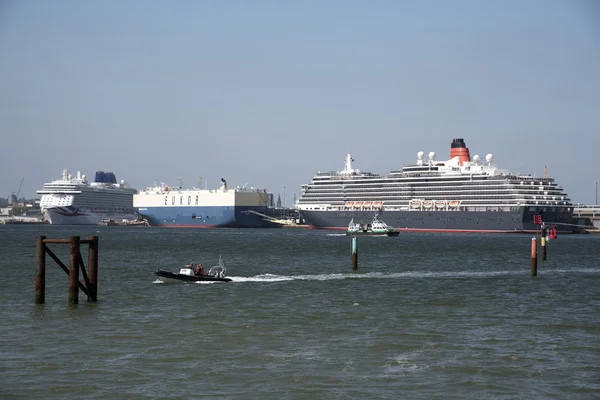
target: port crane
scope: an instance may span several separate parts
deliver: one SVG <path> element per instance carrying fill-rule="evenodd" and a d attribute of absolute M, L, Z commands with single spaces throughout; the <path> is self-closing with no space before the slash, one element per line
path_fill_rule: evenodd
<path fill-rule="evenodd" d="M 18 197 L 22 188 L 23 183 L 24 181 L 24 176 L 21 180 L 16 196 L 13 191 L 11 198 L 11 202 L 13 207 L 16 207 L 18 203 Z"/>

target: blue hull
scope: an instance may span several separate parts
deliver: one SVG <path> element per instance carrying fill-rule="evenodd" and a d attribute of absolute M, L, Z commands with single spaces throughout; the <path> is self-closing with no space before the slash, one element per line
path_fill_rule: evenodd
<path fill-rule="evenodd" d="M 267 219 L 259 215 L 249 212 L 250 210 L 265 214 L 267 210 L 266 207 L 243 207 L 225 206 L 197 207 L 183 206 L 181 207 L 174 206 L 170 207 L 153 207 L 139 208 L 138 211 L 141 216 L 146 219 L 151 226 L 198 228 L 228 227 L 237 228 L 266 228 L 281 227 L 281 225 L 271 222 Z"/>

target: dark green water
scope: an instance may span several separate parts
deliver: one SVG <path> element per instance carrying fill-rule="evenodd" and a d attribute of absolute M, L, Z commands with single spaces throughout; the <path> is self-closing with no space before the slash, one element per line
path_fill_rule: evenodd
<path fill-rule="evenodd" d="M 151 228 L 27 226 L 0 226 L 0 399 L 187 399 L 198 398 L 237 399 L 592 399 L 600 396 L 600 236 L 562 236 L 548 245 L 548 261 L 539 263 L 538 278 L 529 277 L 531 236 L 501 235 L 401 234 L 398 238 L 359 237 L 359 272 L 351 272 L 351 240 L 343 235 L 319 231 L 278 229 L 258 230 L 182 230 Z M 88 303 L 82 292 L 78 306 L 67 305 L 67 276 L 48 257 L 46 305 L 34 305 L 35 237 L 40 234 L 53 238 L 99 235 L 99 303 Z M 189 262 L 203 262 L 205 266 L 216 264 L 221 254 L 232 283 L 210 284 L 156 283 L 155 268 L 174 270 Z M 67 263 L 69 245 L 48 245 Z"/>

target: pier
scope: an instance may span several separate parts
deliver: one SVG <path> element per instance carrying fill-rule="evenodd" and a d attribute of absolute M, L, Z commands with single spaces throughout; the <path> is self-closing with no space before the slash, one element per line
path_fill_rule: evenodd
<path fill-rule="evenodd" d="M 300 228 L 306 228 L 309 226 L 303 224 L 300 216 L 297 210 L 288 208 L 282 208 L 278 209 L 270 209 L 266 211 L 271 215 L 264 214 L 254 210 L 248 210 L 245 212 L 254 214 L 264 218 L 266 220 L 279 225 L 283 227 Z"/>
<path fill-rule="evenodd" d="M 584 226 L 585 231 L 589 233 L 600 233 L 600 205 L 596 205 L 586 206 L 578 205 L 574 207 L 573 218 L 574 223 L 579 226 Z"/>

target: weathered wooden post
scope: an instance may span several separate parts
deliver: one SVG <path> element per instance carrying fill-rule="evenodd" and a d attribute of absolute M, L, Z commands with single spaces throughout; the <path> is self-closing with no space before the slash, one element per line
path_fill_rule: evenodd
<path fill-rule="evenodd" d="M 534 238 L 532 238 L 531 247 L 531 268 L 530 275 L 533 276 L 537 276 L 537 240 L 534 236 Z"/>
<path fill-rule="evenodd" d="M 45 246 L 44 242 L 45 236 L 37 236 L 36 241 L 36 269 L 35 292 L 35 304 L 44 304 L 45 302 Z"/>
<path fill-rule="evenodd" d="M 88 265 L 88 272 L 90 287 L 88 288 L 89 296 L 90 301 L 95 302 L 97 301 L 97 293 L 98 271 L 98 236 L 89 236 L 90 244 L 89 242 Z"/>
<path fill-rule="evenodd" d="M 69 295 L 68 304 L 78 304 L 79 282 L 79 257 L 78 257 L 80 249 L 80 236 L 71 236 L 70 241 L 70 259 L 69 282 L 69 290 L 68 288 Z"/>
<path fill-rule="evenodd" d="M 88 239 L 81 240 L 79 236 L 71 236 L 70 239 L 48 239 L 44 236 L 38 236 L 36 239 L 36 255 L 35 304 L 43 304 L 45 301 L 45 257 L 47 253 L 66 274 L 69 275 L 69 287 L 68 292 L 69 304 L 78 304 L 78 298 L 79 288 L 88 297 L 88 301 L 97 301 L 98 261 L 98 236 L 92 236 Z M 70 264 L 69 268 L 61 261 L 47 245 L 49 243 L 66 244 L 70 244 Z M 89 244 L 88 263 L 89 267 L 87 271 L 80 251 L 80 243 Z M 81 272 L 84 282 L 79 282 L 79 275 Z M 90 276 L 88 279 L 88 271 Z"/>
<path fill-rule="evenodd" d="M 353 237 L 352 240 L 352 270 L 357 270 L 358 268 L 358 252 L 357 237 Z"/>
<path fill-rule="evenodd" d="M 542 226 L 541 235 L 541 243 L 542 257 L 542 261 L 546 261 L 546 245 L 547 245 L 546 241 L 547 229 L 545 225 Z"/>

